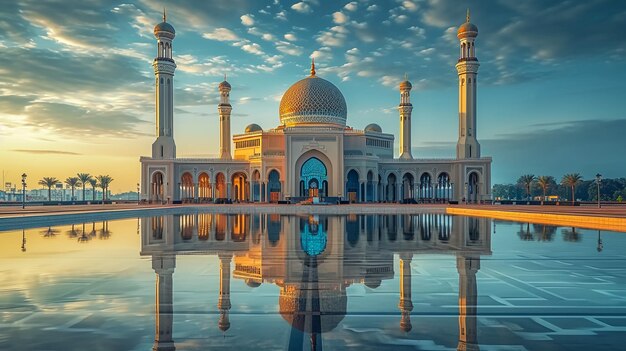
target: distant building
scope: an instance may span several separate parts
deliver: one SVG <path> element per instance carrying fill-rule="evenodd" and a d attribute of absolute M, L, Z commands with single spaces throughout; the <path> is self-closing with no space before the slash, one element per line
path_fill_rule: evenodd
<path fill-rule="evenodd" d="M 394 158 L 394 135 L 385 133 L 378 124 L 370 124 L 360 131 L 347 125 L 348 110 L 343 94 L 334 84 L 318 76 L 312 62 L 310 75 L 293 84 L 283 95 L 279 108 L 280 126 L 265 130 L 256 124 L 249 124 L 242 133 L 232 136 L 235 150 L 231 150 L 230 116 L 233 108 L 230 102 L 231 83 L 224 81 L 219 84 L 220 98 L 219 106 L 220 157 L 211 159 L 177 158 L 174 137 L 173 101 L 175 64 L 172 45 L 176 30 L 165 19 L 154 28 L 158 51 L 153 63 L 156 89 L 156 139 L 152 146 L 152 157 L 141 157 L 141 197 L 149 201 L 168 201 L 199 202 L 221 199 L 236 201 L 271 202 L 286 200 L 297 202 L 309 199 L 332 202 L 347 200 L 354 202 L 431 202 L 466 199 L 473 202 L 491 197 L 491 157 L 483 157 L 476 136 L 476 99 L 478 62 L 474 43 L 479 29 L 469 21 L 469 13 L 467 21 L 458 28 L 457 36 L 460 41 L 460 56 L 456 67 L 459 79 L 459 121 L 456 159 L 413 158 L 412 149 L 412 106 L 410 98 L 411 84 L 408 80 L 399 83 L 400 96 L 399 113 L 400 130 L 398 158 Z"/>

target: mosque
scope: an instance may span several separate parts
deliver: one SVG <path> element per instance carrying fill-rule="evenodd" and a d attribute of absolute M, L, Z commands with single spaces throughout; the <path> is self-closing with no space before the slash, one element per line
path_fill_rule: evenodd
<path fill-rule="evenodd" d="M 477 136 L 476 99 L 478 63 L 474 44 L 479 30 L 470 20 L 468 11 L 467 21 L 458 28 L 457 36 L 460 42 L 460 54 L 457 65 L 459 93 L 459 119 L 456 158 L 438 159 L 414 157 L 412 147 L 412 124 L 411 83 L 406 80 L 399 83 L 400 101 L 398 108 L 400 128 L 397 158 L 394 154 L 394 135 L 384 132 L 379 125 L 372 123 L 359 130 L 347 125 L 348 110 L 345 98 L 337 86 L 318 76 L 313 62 L 309 76 L 294 83 L 283 95 L 279 107 L 280 126 L 263 130 L 258 124 L 249 124 L 242 133 L 232 135 L 235 150 L 231 150 L 231 112 L 230 94 L 232 87 L 226 80 L 219 84 L 220 100 L 219 106 L 220 158 L 177 158 L 174 137 L 174 113 L 173 88 L 176 64 L 173 58 L 173 42 L 175 30 L 165 17 L 154 29 L 158 51 L 153 63 L 156 91 L 156 139 L 153 144 L 151 157 L 141 157 L 141 197 L 146 202 L 187 202 L 191 203 L 236 201 L 247 202 L 296 202 L 307 201 L 336 203 L 340 201 L 426 203 L 456 201 L 477 202 L 491 198 L 491 157 L 482 157 Z"/>

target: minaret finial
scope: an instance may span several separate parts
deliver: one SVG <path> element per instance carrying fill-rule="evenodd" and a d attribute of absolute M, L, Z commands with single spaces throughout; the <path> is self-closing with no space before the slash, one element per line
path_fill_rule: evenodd
<path fill-rule="evenodd" d="M 224 74 L 224 81 L 228 80 L 227 79 L 227 76 L 225 72 Z"/>
<path fill-rule="evenodd" d="M 403 80 L 408 81 L 408 75 L 405 71 L 404 78 L 405 79 Z"/>
<path fill-rule="evenodd" d="M 316 74 L 315 67 L 314 58 L 312 58 L 311 68 L 310 72 L 311 76 L 315 76 Z"/>
<path fill-rule="evenodd" d="M 166 22 L 166 10 L 164 6 L 163 13 L 163 22 Z"/>
<path fill-rule="evenodd" d="M 470 21 L 470 10 L 471 9 L 467 8 L 466 21 L 468 24 Z"/>

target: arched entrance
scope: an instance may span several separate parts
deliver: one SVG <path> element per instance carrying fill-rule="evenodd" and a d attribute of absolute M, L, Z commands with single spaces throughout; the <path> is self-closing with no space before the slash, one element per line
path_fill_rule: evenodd
<path fill-rule="evenodd" d="M 212 197 L 210 179 L 207 173 L 204 172 L 199 175 L 198 181 L 199 185 L 198 193 L 199 191 L 199 201 L 202 202 L 206 202 Z"/>
<path fill-rule="evenodd" d="M 311 157 L 303 164 L 300 170 L 300 176 L 299 193 L 301 197 L 326 197 L 328 193 L 328 183 L 327 179 L 328 173 L 325 164 L 316 157 Z"/>
<path fill-rule="evenodd" d="M 436 199 L 446 201 L 451 200 L 452 196 L 452 185 L 450 181 L 450 177 L 448 173 L 443 172 L 437 177 L 437 182 Z"/>
<path fill-rule="evenodd" d="M 155 172 L 152 177 L 151 188 L 150 200 L 156 202 L 160 202 L 163 200 L 164 196 L 164 190 L 163 186 L 164 182 L 164 178 L 163 173 L 159 172 Z"/>
<path fill-rule="evenodd" d="M 186 172 L 181 176 L 181 180 L 179 184 L 180 195 L 180 199 L 184 202 L 193 202 L 194 196 L 194 188 L 193 177 L 190 172 Z"/>
<path fill-rule="evenodd" d="M 348 172 L 347 176 L 346 189 L 346 196 L 350 203 L 354 203 L 358 201 L 359 197 L 359 177 L 357 172 L 353 169 Z"/>
<path fill-rule="evenodd" d="M 413 200 L 414 196 L 414 179 L 413 175 L 409 173 L 405 173 L 402 180 L 402 198 L 403 202 L 413 202 L 410 200 Z"/>
<path fill-rule="evenodd" d="M 221 173 L 217 173 L 215 182 L 216 186 L 216 190 L 215 199 L 224 199 L 227 197 L 226 194 L 226 182 L 224 174 L 220 172 Z"/>
<path fill-rule="evenodd" d="M 429 202 L 432 198 L 432 178 L 430 174 L 428 173 L 423 173 L 420 178 L 420 198 L 421 202 Z"/>
<path fill-rule="evenodd" d="M 231 195 L 232 200 L 238 202 L 247 201 L 249 192 L 247 178 L 246 174 L 242 172 L 235 172 L 232 177 L 232 197 Z"/>
<path fill-rule="evenodd" d="M 468 183 L 467 196 L 468 194 L 468 201 L 473 203 L 477 203 L 479 199 L 479 177 L 477 173 L 473 172 L 469 174 Z"/>
<path fill-rule="evenodd" d="M 269 201 L 273 203 L 277 203 L 280 199 L 281 187 L 279 171 L 273 170 L 268 174 L 268 183 Z"/>

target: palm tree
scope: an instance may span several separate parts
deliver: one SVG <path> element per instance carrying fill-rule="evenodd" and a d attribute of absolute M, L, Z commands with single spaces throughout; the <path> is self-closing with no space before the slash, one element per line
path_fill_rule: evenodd
<path fill-rule="evenodd" d="M 561 184 L 565 186 L 569 186 L 571 190 L 572 198 L 572 204 L 576 203 L 575 202 L 575 187 L 582 182 L 582 176 L 578 173 L 573 173 L 571 174 L 565 174 L 562 179 Z"/>
<path fill-rule="evenodd" d="M 546 196 L 546 194 L 547 190 L 554 181 L 554 177 L 550 176 L 541 176 L 537 178 L 537 182 L 540 187 L 542 188 L 543 192 L 543 197 L 541 203 L 543 206 Z"/>
<path fill-rule="evenodd" d="M 85 201 L 85 188 L 87 183 L 89 183 L 92 178 L 92 176 L 88 173 L 78 173 L 77 176 L 80 181 L 80 182 L 82 185 L 82 201 Z"/>
<path fill-rule="evenodd" d="M 37 184 L 42 185 L 48 187 L 48 200 L 50 203 L 51 199 L 51 188 L 60 182 L 59 180 L 53 177 L 43 177 Z"/>
<path fill-rule="evenodd" d="M 526 191 L 527 197 L 530 201 L 530 194 L 531 188 L 536 178 L 535 176 L 531 174 L 526 174 L 528 175 L 522 175 L 518 180 L 518 184 L 523 185 Z"/>
<path fill-rule="evenodd" d="M 114 179 L 108 175 L 100 175 L 96 177 L 96 178 L 99 184 L 99 187 L 102 188 L 103 192 L 103 201 L 105 201 L 106 200 L 108 188 L 110 184 Z"/>
<path fill-rule="evenodd" d="M 75 187 L 79 186 L 81 185 L 80 181 L 78 177 L 67 177 L 64 183 L 71 187 L 71 201 L 74 201 L 74 193 Z"/>
<path fill-rule="evenodd" d="M 96 197 L 96 193 L 95 188 L 97 187 L 98 183 L 98 182 L 96 179 L 92 178 L 90 178 L 88 182 L 89 182 L 92 188 L 92 202 L 95 202 Z"/>

